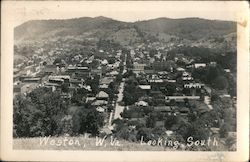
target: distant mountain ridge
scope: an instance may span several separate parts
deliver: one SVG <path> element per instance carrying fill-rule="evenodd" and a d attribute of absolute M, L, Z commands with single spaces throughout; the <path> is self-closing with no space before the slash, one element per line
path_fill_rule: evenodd
<path fill-rule="evenodd" d="M 234 22 L 227 21 L 209 20 L 197 18 L 187 18 L 177 19 L 161 18 L 157 18 L 159 19 L 154 19 L 147 21 L 145 21 L 137 22 L 136 25 L 143 30 L 163 33 L 175 35 L 186 39 L 194 39 L 194 40 L 209 36 L 210 35 L 226 35 L 228 34 L 236 31 L 236 23 Z"/>
<path fill-rule="evenodd" d="M 188 18 L 176 19 L 162 18 L 133 22 L 124 22 L 101 16 L 92 18 L 90 17 L 84 17 L 71 19 L 59 20 L 32 20 L 24 23 L 18 26 L 14 30 L 14 36 L 15 42 L 28 40 L 39 39 L 45 39 L 56 36 L 60 37 L 69 36 L 76 36 L 83 35 L 87 33 L 91 33 L 87 36 L 107 38 L 112 37 L 112 39 L 120 37 L 127 37 L 117 39 L 117 41 L 131 39 L 135 39 L 139 42 L 142 38 L 141 33 L 152 35 L 162 34 L 174 36 L 178 37 L 182 39 L 194 40 L 198 40 L 207 37 L 216 36 L 220 37 L 232 33 L 236 33 L 236 22 L 227 21 L 211 20 L 196 18 Z"/>

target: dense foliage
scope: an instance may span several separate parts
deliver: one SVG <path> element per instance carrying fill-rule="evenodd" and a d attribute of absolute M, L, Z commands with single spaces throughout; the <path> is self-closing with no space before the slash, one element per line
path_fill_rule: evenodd
<path fill-rule="evenodd" d="M 77 105 L 72 113 L 69 103 L 70 102 L 63 100 L 58 92 L 53 92 L 49 89 L 45 88 L 38 88 L 33 91 L 25 96 L 18 95 L 14 100 L 14 112 L 13 116 L 14 120 L 14 137 L 26 137 L 49 136 L 56 136 L 67 133 L 71 135 L 74 134 L 82 134 L 86 132 L 96 136 L 99 132 L 99 130 L 103 125 L 104 117 L 93 108 L 89 105 L 81 103 L 77 104 L 85 106 L 77 107 Z M 83 91 L 79 90 L 79 95 L 83 94 Z M 78 101 L 76 96 L 75 102 L 80 102 Z"/>

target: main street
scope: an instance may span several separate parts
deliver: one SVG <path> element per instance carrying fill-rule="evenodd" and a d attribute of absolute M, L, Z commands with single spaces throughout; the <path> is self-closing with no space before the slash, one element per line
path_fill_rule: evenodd
<path fill-rule="evenodd" d="M 118 98 L 115 106 L 115 110 L 114 119 L 121 118 L 120 113 L 123 112 L 123 111 L 125 107 L 121 105 L 120 104 L 121 100 L 122 102 L 123 97 L 124 85 L 125 85 L 124 81 L 122 81 L 119 87 L 119 89 Z"/>
<path fill-rule="evenodd" d="M 115 106 L 114 119 L 120 118 L 121 120 L 121 116 L 120 113 L 123 112 L 123 111 L 125 107 L 125 106 L 120 105 L 121 102 L 123 98 L 123 93 L 125 84 L 125 80 L 123 78 L 122 81 L 120 84 L 119 88 L 119 92 L 117 96 L 118 96 Z M 127 55 L 125 55 L 124 63 L 124 67 L 123 72 L 122 74 L 126 73 L 127 69 L 126 71 L 126 63 Z M 111 116 L 113 113 L 112 111 Z"/>

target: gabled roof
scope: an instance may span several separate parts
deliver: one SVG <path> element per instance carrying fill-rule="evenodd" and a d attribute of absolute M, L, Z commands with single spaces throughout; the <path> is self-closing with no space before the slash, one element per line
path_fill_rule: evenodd
<path fill-rule="evenodd" d="M 95 96 L 98 98 L 108 98 L 109 96 L 106 92 L 102 91 L 101 91 Z"/>

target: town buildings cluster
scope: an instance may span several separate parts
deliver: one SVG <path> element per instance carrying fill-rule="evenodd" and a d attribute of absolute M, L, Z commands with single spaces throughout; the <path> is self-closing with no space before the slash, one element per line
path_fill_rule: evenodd
<path fill-rule="evenodd" d="M 172 44 L 165 45 L 158 42 L 150 42 L 124 48 L 111 47 L 106 49 L 98 48 L 92 54 L 84 55 L 80 53 L 66 56 L 60 54 L 61 48 L 55 49 L 54 54 L 43 55 L 35 54 L 24 63 L 15 64 L 13 80 L 14 80 L 14 96 L 19 94 L 26 95 L 34 90 L 38 88 L 46 88 L 59 92 L 63 99 L 71 102 L 70 106 L 78 106 L 82 103 L 86 103 L 90 104 L 92 108 L 101 113 L 105 114 L 105 124 L 100 131 L 107 134 L 111 134 L 118 131 L 117 127 L 118 123 L 114 121 L 120 120 L 129 124 L 130 131 L 138 131 L 138 125 L 143 125 L 148 128 L 164 127 L 166 135 L 170 136 L 177 133 L 177 126 L 171 123 L 170 119 L 175 120 L 176 117 L 187 122 L 191 119 L 190 114 L 194 114 L 199 117 L 212 111 L 223 111 L 223 109 L 232 110 L 230 121 L 232 127 L 226 132 L 235 137 L 236 132 L 236 123 L 232 122 L 236 117 L 236 97 L 229 94 L 227 88 L 217 89 L 210 84 L 206 83 L 203 78 L 198 78 L 195 72 L 208 70 L 220 66 L 218 62 L 214 61 L 202 62 L 198 58 L 187 56 L 181 53 L 170 54 L 169 51 L 176 47 Z M 218 119 L 213 118 L 209 126 L 204 124 L 211 136 L 218 136 L 222 126 L 228 120 L 223 116 Z M 230 77 L 235 77 L 233 73 L 228 69 L 223 69 L 223 75 Z M 39 49 L 38 53 L 44 53 L 44 50 Z M 83 95 L 79 95 L 79 90 L 83 91 Z M 212 84 L 221 84 L 219 81 Z M 182 44 L 177 47 L 181 48 Z M 153 121 L 148 120 L 153 118 Z"/>

